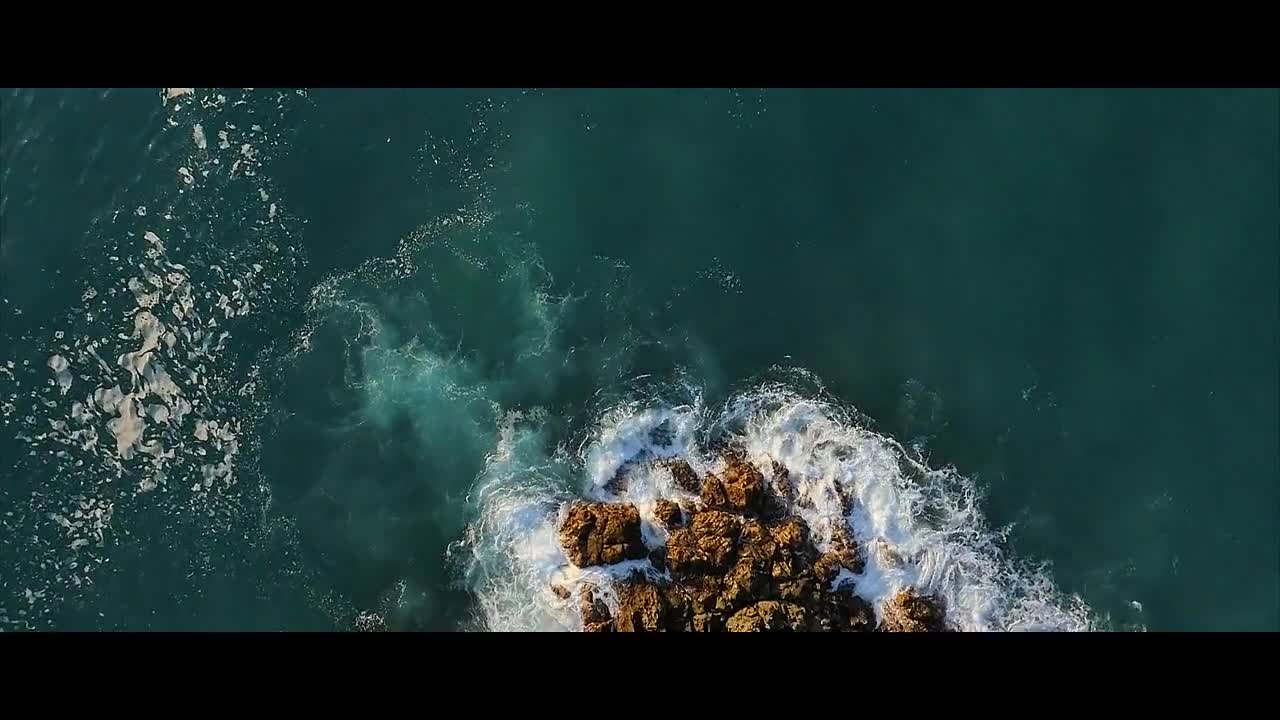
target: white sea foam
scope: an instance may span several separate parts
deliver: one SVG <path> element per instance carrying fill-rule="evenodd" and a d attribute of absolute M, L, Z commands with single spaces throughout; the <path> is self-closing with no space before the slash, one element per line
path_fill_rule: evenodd
<path fill-rule="evenodd" d="M 484 567 L 483 582 L 475 582 L 484 627 L 491 630 L 578 629 L 577 598 L 587 584 L 602 590 L 606 603 L 614 603 L 611 582 L 637 568 L 652 570 L 646 559 L 607 568 L 578 569 L 569 564 L 557 541 L 556 527 L 573 497 L 634 503 L 640 509 L 646 542 L 652 546 L 666 537 L 652 517 L 653 504 L 661 497 L 682 497 L 666 468 L 645 459 L 682 456 L 700 473 L 719 468 L 718 459 L 700 454 L 696 441 L 707 430 L 732 436 L 767 476 L 774 461 L 786 467 L 797 495 L 792 509 L 806 520 L 820 549 L 826 549 L 835 528 L 845 524 L 868 550 L 865 571 L 852 576 L 859 594 L 877 607 L 908 585 L 943 598 L 951 624 L 964 631 L 1023 630 L 1086 630 L 1092 627 L 1088 609 L 1081 600 L 1060 595 L 1046 569 L 1016 564 L 1005 557 L 1000 534 L 989 529 L 977 505 L 977 491 L 972 481 L 950 470 L 933 470 L 917 462 L 895 441 L 866 429 L 838 406 L 779 385 L 764 385 L 734 398 L 713 415 L 696 404 L 676 407 L 630 403 L 606 410 L 576 459 L 561 469 L 559 484 L 544 474 L 532 482 L 528 464 L 546 463 L 527 447 L 524 453 L 496 452 L 476 495 L 480 515 L 467 536 L 474 569 Z M 552 590 L 556 585 L 570 592 L 567 600 Z M 621 472 L 623 482 L 610 483 Z"/>
<path fill-rule="evenodd" d="M 286 300 L 300 258 L 268 252 L 264 246 L 289 242 L 283 210 L 243 208 L 256 233 L 214 231 L 193 241 L 186 227 L 223 228 L 241 209 L 229 205 L 240 183 L 274 194 L 274 184 L 265 176 L 242 182 L 224 171 L 232 157 L 242 163 L 242 173 L 256 172 L 282 140 L 285 94 L 257 97 L 241 95 L 235 111 L 271 126 L 254 134 L 254 148 L 210 146 L 204 130 L 218 128 L 218 139 L 243 140 L 249 134 L 235 130 L 231 109 L 208 92 L 187 88 L 163 89 L 176 163 L 159 163 L 142 175 L 146 204 L 131 202 L 91 237 L 102 246 L 85 260 L 95 270 L 90 285 L 78 291 L 80 306 L 44 330 L 49 377 L 29 378 L 8 372 L 8 385 L 0 389 L 0 417 L 24 407 L 16 437 L 32 446 L 21 460 L 30 476 L 47 478 L 38 491 L 12 508 L 32 519 L 19 534 L 0 534 L 0 543 L 21 542 L 22 549 L 0 586 L 0 626 L 38 627 L 68 591 L 92 582 L 92 569 L 107 561 L 114 530 L 127 516 L 113 513 L 125 493 L 182 494 L 182 499 L 163 500 L 191 511 L 169 519 L 173 523 L 218 515 L 223 526 L 243 498 L 235 497 L 242 431 L 257 420 L 259 399 L 233 389 L 246 386 L 245 365 L 222 355 L 246 316 Z M 21 607 L 12 607 L 14 583 L 34 591 Z M 60 531 L 54 536 L 41 518 L 49 518 Z M 167 181 L 177 165 L 178 188 Z M 198 438 L 192 425 L 206 429 Z"/>

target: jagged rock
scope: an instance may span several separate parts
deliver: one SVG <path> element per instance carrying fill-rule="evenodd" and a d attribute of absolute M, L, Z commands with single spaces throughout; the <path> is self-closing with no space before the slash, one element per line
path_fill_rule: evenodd
<path fill-rule="evenodd" d="M 744 553 L 748 553 L 765 560 L 772 558 L 777 549 L 768 528 L 765 524 L 755 519 L 748 519 L 742 523 L 742 528 L 740 534 L 740 539 Z"/>
<path fill-rule="evenodd" d="M 688 527 L 672 532 L 667 543 L 667 564 L 674 573 L 688 575 L 722 573 L 729 568 L 734 558 L 740 523 L 737 517 L 727 513 L 716 511 L 706 511 L 696 514 Z"/>
<path fill-rule="evenodd" d="M 783 522 L 769 527 L 770 536 L 780 549 L 796 553 L 801 552 L 808 540 L 808 528 L 803 519 L 796 517 L 791 517 Z"/>
<path fill-rule="evenodd" d="M 594 587 L 587 586 L 582 589 L 580 600 L 580 613 L 582 617 L 584 632 L 611 632 L 615 629 L 607 604 L 599 598 Z"/>
<path fill-rule="evenodd" d="M 794 494 L 788 470 L 775 462 L 769 482 L 734 448 L 721 448 L 726 468 L 701 480 L 683 460 L 664 460 L 682 489 L 700 494 L 700 502 L 682 507 L 671 499 L 658 500 L 653 517 L 668 529 L 667 545 L 648 551 L 642 543 L 638 510 L 630 505 L 583 502 L 570 508 L 559 534 L 570 560 L 581 566 L 648 557 L 656 573 L 636 573 L 614 585 L 619 609 L 613 614 L 594 588 L 584 588 L 579 597 L 584 630 L 617 632 L 814 631 L 907 631 L 944 629 L 942 605 L 906 590 L 885 607 L 879 627 L 873 607 L 855 593 L 852 582 L 840 579 L 843 569 L 859 576 L 865 567 L 864 553 L 843 524 L 833 531 L 825 552 L 819 553 L 807 523 L 793 512 L 787 494 Z M 562 598 L 569 592 L 555 584 L 551 590 Z"/>
<path fill-rule="evenodd" d="M 698 536 L 707 536 L 718 537 L 736 540 L 742 528 L 742 523 L 739 518 L 727 512 L 715 511 L 706 511 L 696 514 L 690 524 L 690 529 Z"/>
<path fill-rule="evenodd" d="M 725 454 L 726 466 L 721 475 L 708 474 L 703 481 L 701 499 L 704 505 L 709 508 L 727 510 L 739 513 L 756 513 L 761 510 L 764 497 L 765 483 L 763 476 L 757 469 L 735 454 Z"/>
<path fill-rule="evenodd" d="M 666 630 L 666 611 L 664 599 L 658 588 L 648 582 L 631 580 L 619 585 L 619 608 L 615 623 L 618 632 L 660 632 Z"/>
<path fill-rule="evenodd" d="M 561 599 L 566 600 L 571 597 L 571 592 L 566 588 L 557 584 L 553 584 L 551 587 L 551 592 Z"/>
<path fill-rule="evenodd" d="M 944 612 L 940 602 L 935 597 L 919 595 L 912 587 L 901 591 L 885 604 L 882 614 L 881 631 L 892 632 L 945 632 Z"/>
<path fill-rule="evenodd" d="M 777 597 L 782 600 L 802 604 L 812 604 L 818 597 L 817 590 L 812 579 L 804 575 L 799 577 L 786 580 L 778 583 Z"/>
<path fill-rule="evenodd" d="M 829 583 L 835 579 L 839 572 L 842 566 L 841 558 L 835 552 L 828 552 L 822 554 L 815 563 L 813 569 L 813 574 L 821 583 Z"/>
<path fill-rule="evenodd" d="M 723 484 L 719 477 L 714 474 L 709 473 L 703 480 L 700 498 L 705 507 L 719 509 L 726 508 L 728 504 L 727 495 Z"/>
<path fill-rule="evenodd" d="M 861 573 L 865 568 L 865 559 L 859 548 L 852 540 L 843 528 L 837 528 L 833 535 L 830 551 L 822 554 L 815 562 L 813 568 L 814 575 L 822 582 L 828 583 L 835 579 L 841 569 L 846 569 L 855 574 Z"/>
<path fill-rule="evenodd" d="M 628 489 L 630 483 L 631 475 L 636 469 L 634 463 L 629 462 L 623 464 L 617 469 L 612 477 L 603 485 L 603 489 L 612 494 L 618 495 L 624 492 Z"/>
<path fill-rule="evenodd" d="M 669 531 L 680 527 L 683 523 L 683 514 L 679 506 L 676 502 L 666 499 L 662 499 L 657 501 L 654 512 L 656 519 L 664 525 Z"/>
<path fill-rule="evenodd" d="M 770 583 L 767 560 L 761 560 L 743 555 L 739 557 L 735 564 L 723 579 L 721 592 L 716 604 L 716 609 L 722 612 L 731 613 L 735 610 L 767 596 Z"/>
<path fill-rule="evenodd" d="M 731 456 L 722 477 L 729 508 L 737 512 L 744 513 L 758 511 L 765 491 L 765 480 L 760 471 L 740 457 Z"/>
<path fill-rule="evenodd" d="M 648 553 L 642 541 L 639 511 L 632 504 L 622 505 L 599 503 L 579 503 L 571 507 L 560 529 L 560 541 L 571 562 L 580 567 L 616 563 L 629 559 L 641 559 Z"/>
<path fill-rule="evenodd" d="M 803 608 L 792 603 L 772 601 L 761 601 L 738 611 L 732 615 L 726 623 L 726 628 L 730 632 L 805 631 L 808 627 L 808 618 Z"/>
<path fill-rule="evenodd" d="M 714 612 L 721 593 L 721 580 L 717 577 L 693 577 L 684 579 L 682 586 L 687 594 L 690 612 L 695 615 Z"/>
<path fill-rule="evenodd" d="M 664 599 L 666 603 L 666 620 L 667 630 L 673 632 L 686 632 L 693 631 L 691 601 L 683 587 L 668 585 L 665 589 Z"/>
<path fill-rule="evenodd" d="M 719 632 L 724 630 L 725 624 L 723 616 L 718 613 L 709 612 L 694 615 L 692 619 L 692 630 L 695 632 Z"/>
<path fill-rule="evenodd" d="M 789 508 L 786 501 L 775 494 L 766 492 L 764 497 L 760 504 L 759 517 L 763 520 L 770 523 L 775 523 L 787 517 L 789 513 Z"/>
<path fill-rule="evenodd" d="M 677 486 L 688 492 L 696 494 L 700 492 L 701 484 L 697 474 L 687 462 L 681 459 L 672 459 L 665 462 L 666 466 L 671 472 Z"/>
<path fill-rule="evenodd" d="M 838 587 L 831 594 L 832 603 L 830 604 L 833 629 L 844 631 L 870 631 L 874 629 L 876 620 L 873 607 L 865 600 L 854 593 L 853 588 L 846 584 Z"/>

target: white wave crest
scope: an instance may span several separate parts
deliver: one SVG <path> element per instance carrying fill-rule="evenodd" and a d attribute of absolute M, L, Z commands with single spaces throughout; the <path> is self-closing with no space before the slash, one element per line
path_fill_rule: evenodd
<path fill-rule="evenodd" d="M 575 459 L 555 464 L 540 455 L 535 431 L 522 436 L 520 452 L 512 449 L 520 431 L 508 424 L 475 495 L 480 511 L 463 544 L 469 549 L 469 579 L 478 599 L 481 626 L 496 631 L 581 629 L 577 600 L 586 585 L 596 586 L 608 604 L 613 602 L 612 582 L 636 569 L 651 569 L 646 559 L 617 566 L 579 569 L 569 564 L 555 532 L 569 502 L 576 497 L 634 503 L 640 511 L 646 545 L 665 543 L 665 532 L 651 514 L 658 498 L 687 498 L 663 465 L 644 460 L 681 456 L 699 473 L 716 470 L 722 462 L 699 445 L 698 439 L 728 440 L 746 450 L 748 459 L 768 475 L 775 462 L 786 468 L 796 494 L 792 510 L 805 519 L 819 548 L 826 550 L 835 529 L 845 524 L 867 551 L 865 571 L 853 577 L 858 593 L 878 609 L 900 589 L 911 586 L 943 598 L 950 623 L 963 631 L 1090 630 L 1094 625 L 1084 601 L 1059 593 L 1046 567 L 1013 561 L 1005 554 L 1003 533 L 991 529 L 980 511 L 975 483 L 951 469 L 932 469 L 916 461 L 898 442 L 867 429 L 840 406 L 781 385 L 764 385 L 730 399 L 717 414 L 706 413 L 700 402 L 677 407 L 629 402 L 605 410 Z M 611 482 L 622 472 L 626 482 Z"/>

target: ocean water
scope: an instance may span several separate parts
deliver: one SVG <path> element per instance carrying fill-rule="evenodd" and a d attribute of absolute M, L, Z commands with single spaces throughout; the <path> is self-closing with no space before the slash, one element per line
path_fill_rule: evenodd
<path fill-rule="evenodd" d="M 798 485 L 796 508 L 823 544 L 842 522 L 870 549 L 857 591 L 874 602 L 909 584 L 942 594 L 952 621 L 965 630 L 1278 630 L 1280 621 L 1280 473 L 1277 382 L 1280 93 L 1274 90 L 991 89 L 521 90 L 151 88 L 107 90 L 5 89 L 0 101 L 0 630 L 350 630 L 376 616 L 391 630 L 577 630 L 576 606 L 550 590 L 590 582 L 609 591 L 609 571 L 568 567 L 555 538 L 556 521 L 572 498 L 626 499 L 641 508 L 648 545 L 666 538 L 650 517 L 655 500 L 680 494 L 665 469 L 639 469 L 621 492 L 607 482 L 633 460 L 680 455 L 701 471 L 716 468 L 708 444 L 734 437 L 762 467 L 782 463 Z"/>

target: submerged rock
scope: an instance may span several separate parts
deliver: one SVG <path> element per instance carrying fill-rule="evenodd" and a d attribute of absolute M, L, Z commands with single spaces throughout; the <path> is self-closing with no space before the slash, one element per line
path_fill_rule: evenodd
<path fill-rule="evenodd" d="M 688 463 L 682 459 L 670 459 L 665 461 L 665 465 L 671 472 L 677 486 L 688 492 L 696 494 L 700 493 L 701 483 L 696 473 Z"/>

